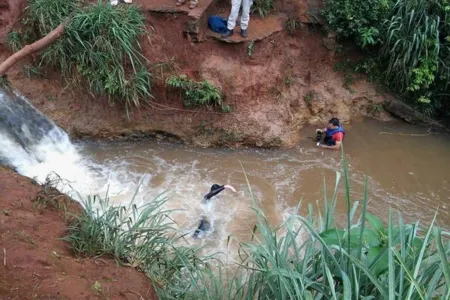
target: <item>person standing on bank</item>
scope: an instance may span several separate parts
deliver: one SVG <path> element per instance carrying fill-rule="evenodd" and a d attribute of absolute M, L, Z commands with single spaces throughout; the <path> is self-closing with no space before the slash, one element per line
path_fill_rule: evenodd
<path fill-rule="evenodd" d="M 335 150 L 339 150 L 343 141 L 345 136 L 345 132 L 340 123 L 339 119 L 335 118 L 331 118 L 328 123 L 328 126 L 322 130 L 318 129 L 317 132 L 320 132 L 325 133 L 324 142 L 323 144 L 319 142 L 317 144 L 318 147 L 330 149 Z"/>
<path fill-rule="evenodd" d="M 240 24 L 241 32 L 241 36 L 245 38 L 248 36 L 248 26 L 250 18 L 250 9 L 253 3 L 253 0 L 231 0 L 232 4 L 231 12 L 228 19 L 227 27 L 228 31 L 220 37 L 225 38 L 232 37 L 236 23 L 239 13 L 241 5 L 242 7 L 242 11 Z"/>

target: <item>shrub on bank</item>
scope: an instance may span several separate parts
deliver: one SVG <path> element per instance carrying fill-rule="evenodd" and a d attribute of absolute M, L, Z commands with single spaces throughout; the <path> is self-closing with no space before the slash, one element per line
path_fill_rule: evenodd
<path fill-rule="evenodd" d="M 179 238 L 171 225 L 170 212 L 164 210 L 165 197 L 159 197 L 141 208 L 132 203 L 129 207 L 112 207 L 105 198 L 88 198 L 85 204 L 86 212 L 75 219 L 69 228 L 69 234 L 66 240 L 70 242 L 75 252 L 80 255 L 93 255 L 106 254 L 114 256 L 119 262 L 140 268 L 148 275 L 161 299 L 447 299 L 450 295 L 450 273 L 449 260 L 450 252 L 449 233 L 436 226 L 435 217 L 429 226 L 424 227 L 418 222 L 406 225 L 400 213 L 395 215 L 390 209 L 387 224 L 368 212 L 368 194 L 366 189 L 362 203 L 351 200 L 348 172 L 344 161 L 344 174 L 346 213 L 347 220 L 344 228 L 338 226 L 334 218 L 340 174 L 338 173 L 333 196 L 325 195 L 324 211 L 316 215 L 310 205 L 308 216 L 294 215 L 278 227 L 271 227 L 262 209 L 258 207 L 249 184 L 249 190 L 257 220 L 252 241 L 241 243 L 238 250 L 240 259 L 235 266 L 235 272 L 225 268 L 218 256 L 200 257 L 197 249 L 180 246 Z"/>
<path fill-rule="evenodd" d="M 369 56 L 377 56 L 377 67 L 372 70 L 381 70 L 382 81 L 397 94 L 429 116 L 438 115 L 448 115 L 450 111 L 450 105 L 448 101 L 448 85 L 450 81 L 450 66 L 447 61 L 450 56 L 450 2 L 446 0 L 399 0 L 395 1 L 387 0 L 350 1 L 346 0 L 325 0 L 324 16 L 329 27 L 334 30 L 342 37 L 353 39 L 357 45 L 368 52 Z"/>
<path fill-rule="evenodd" d="M 189 78 L 185 75 L 171 75 L 167 80 L 167 86 L 177 89 L 181 91 L 185 107 L 192 108 L 202 106 L 220 106 L 224 112 L 231 112 L 231 107 L 223 104 L 222 100 L 223 96 L 221 91 L 216 87 L 207 81 L 202 81 L 198 82 L 193 80 Z"/>
<path fill-rule="evenodd" d="M 23 18 L 24 30 L 19 37 L 16 32 L 11 32 L 8 38 L 10 49 L 17 49 L 46 35 L 62 23 L 66 23 L 66 27 L 62 36 L 52 44 L 43 50 L 39 59 L 39 65 L 57 67 L 68 84 L 85 85 L 94 93 L 108 97 L 111 105 L 117 102 L 125 104 L 126 108 L 138 106 L 150 97 L 150 74 L 145 65 L 146 61 L 140 52 L 138 38 L 146 32 L 144 18 L 139 10 L 134 6 L 124 6 L 112 7 L 108 1 L 102 1 L 92 4 L 86 1 L 68 0 L 31 0 L 27 8 L 25 17 Z"/>

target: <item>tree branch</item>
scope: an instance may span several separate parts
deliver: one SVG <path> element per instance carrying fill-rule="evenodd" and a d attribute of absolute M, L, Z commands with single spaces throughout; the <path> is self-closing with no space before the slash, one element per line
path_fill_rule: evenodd
<path fill-rule="evenodd" d="M 64 32 L 67 24 L 70 19 L 69 17 L 65 22 L 61 24 L 45 36 L 37 41 L 31 44 L 25 46 L 20 50 L 13 54 L 0 64 L 0 76 L 3 76 L 11 68 L 18 62 L 23 59 L 29 55 L 42 49 L 46 47 L 56 41 Z"/>

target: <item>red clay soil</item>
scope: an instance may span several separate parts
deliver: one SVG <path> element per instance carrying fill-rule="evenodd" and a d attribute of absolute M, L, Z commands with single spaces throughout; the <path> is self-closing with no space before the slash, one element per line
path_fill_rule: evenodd
<path fill-rule="evenodd" d="M 34 201 L 42 190 L 41 186 L 32 183 L 30 179 L 21 176 L 7 169 L 0 168 L 0 299 L 72 299 L 76 300 L 89 299 L 157 299 L 149 282 L 145 275 L 132 268 L 119 266 L 111 259 L 102 257 L 89 259 L 83 258 L 77 258 L 72 255 L 69 245 L 59 239 L 66 234 L 66 225 L 61 212 L 52 207 L 42 208 L 33 207 Z M 81 208 L 73 202 L 69 207 L 72 212 Z"/>
<path fill-rule="evenodd" d="M 0 0 L 0 41 L 6 38 L 7 34 L 12 27 L 15 23 L 21 14 L 27 2 L 26 0 L 13 0 L 15 1 L 7 0 Z"/>
<path fill-rule="evenodd" d="M 384 114 L 372 116 L 373 106 L 383 102 L 386 98 L 376 88 L 365 80 L 356 78 L 350 85 L 344 75 L 333 71 L 335 60 L 334 52 L 324 47 L 324 33 L 304 25 L 292 36 L 283 30 L 255 43 L 249 41 L 236 44 L 225 43 L 212 38 L 200 43 L 192 43 L 184 34 L 189 17 L 184 13 L 160 13 L 144 10 L 148 34 L 141 39 L 142 53 L 148 60 L 148 67 L 152 74 L 152 97 L 150 104 L 133 110 L 129 120 L 123 106 L 110 107 L 107 99 L 96 96 L 84 88 L 65 87 L 58 72 L 47 69 L 45 78 L 28 78 L 24 76 L 23 66 L 31 62 L 25 59 L 8 72 L 8 78 L 15 89 L 28 98 L 30 102 L 64 129 L 73 137 L 115 138 L 164 132 L 199 146 L 238 146 L 242 145 L 271 146 L 293 146 L 301 139 L 299 129 L 308 124 L 323 125 L 330 118 L 336 116 L 346 123 L 366 115 L 383 119 L 388 117 Z M 207 80 L 222 90 L 224 103 L 232 107 L 232 113 L 221 113 L 219 108 L 184 109 L 180 91 L 172 90 L 166 86 L 166 80 L 170 74 L 185 74 L 197 80 Z M 280 27 L 280 22 L 271 24 L 272 16 L 264 22 L 251 17 L 248 34 L 252 35 L 252 26 L 258 26 L 258 32 L 272 26 Z M 213 13 L 224 15 L 229 14 L 229 3 L 219 1 Z M 10 53 L 0 49 L 0 61 L 6 59 Z M 141 0 L 141 4 L 159 2 L 163 0 Z"/>

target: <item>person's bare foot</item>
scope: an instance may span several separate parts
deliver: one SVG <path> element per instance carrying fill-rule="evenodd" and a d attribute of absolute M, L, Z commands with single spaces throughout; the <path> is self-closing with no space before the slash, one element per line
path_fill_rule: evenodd
<path fill-rule="evenodd" d="M 125 3 L 130 4 L 132 3 L 132 0 L 124 0 Z"/>
<path fill-rule="evenodd" d="M 198 4 L 191 3 L 189 6 L 190 9 L 194 9 L 197 5 Z"/>

